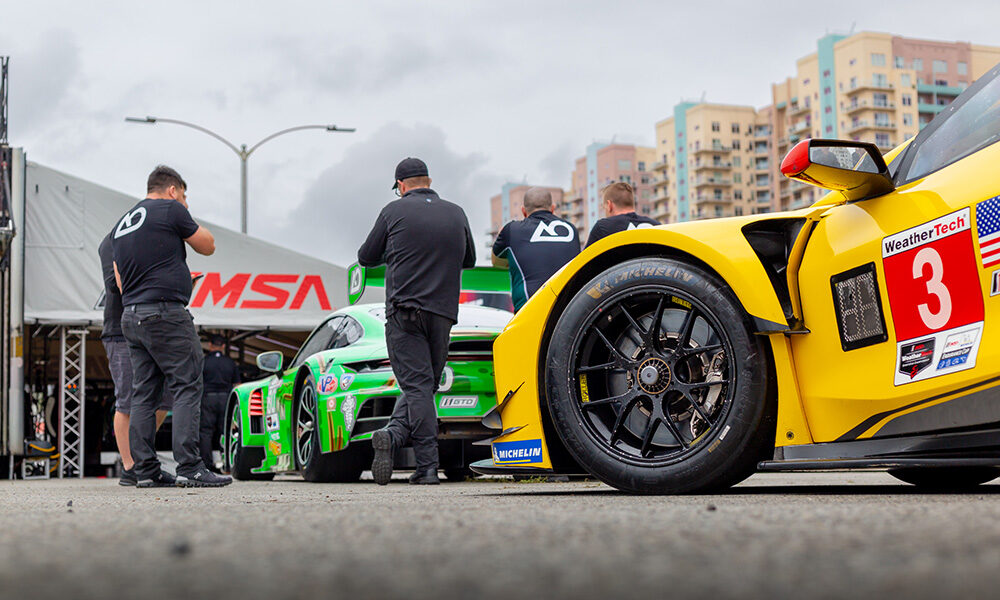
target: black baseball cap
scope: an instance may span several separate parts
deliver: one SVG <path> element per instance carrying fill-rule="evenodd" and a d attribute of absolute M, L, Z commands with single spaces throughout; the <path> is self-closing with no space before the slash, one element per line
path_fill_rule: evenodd
<path fill-rule="evenodd" d="M 395 189 L 399 186 L 399 181 L 413 177 L 428 176 L 428 170 L 426 164 L 419 158 L 408 157 L 399 162 L 395 170 L 395 182 L 391 189 Z"/>

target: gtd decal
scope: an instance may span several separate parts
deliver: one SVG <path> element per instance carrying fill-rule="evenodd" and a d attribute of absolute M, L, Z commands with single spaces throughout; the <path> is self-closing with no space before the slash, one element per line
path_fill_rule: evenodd
<path fill-rule="evenodd" d="M 539 222 L 529 241 L 532 242 L 569 242 L 573 240 L 574 229 L 572 225 L 563 221 L 558 220 L 554 220 L 548 223 Z M 560 229 L 565 230 L 564 234 L 560 235 L 558 231 Z"/>

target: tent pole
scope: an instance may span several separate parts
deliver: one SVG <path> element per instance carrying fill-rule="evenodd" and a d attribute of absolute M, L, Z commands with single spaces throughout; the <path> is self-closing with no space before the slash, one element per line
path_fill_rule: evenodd
<path fill-rule="evenodd" d="M 14 238 L 11 245 L 10 278 L 10 373 L 8 393 L 8 451 L 13 456 L 24 455 L 25 419 L 23 344 L 24 324 L 24 259 L 25 237 L 25 179 L 26 169 L 23 149 L 15 148 L 12 150 L 11 173 L 11 209 L 14 225 Z"/>

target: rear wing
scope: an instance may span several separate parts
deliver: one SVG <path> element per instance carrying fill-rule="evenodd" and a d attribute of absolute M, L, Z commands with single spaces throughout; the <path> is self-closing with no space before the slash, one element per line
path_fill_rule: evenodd
<path fill-rule="evenodd" d="M 492 267 L 476 267 L 462 270 L 461 290 L 465 292 L 510 293 L 511 289 L 509 274 L 507 269 Z M 355 263 L 350 266 L 347 273 L 348 281 L 348 295 L 349 305 L 357 304 L 367 287 L 385 287 L 385 266 L 367 268 Z"/>

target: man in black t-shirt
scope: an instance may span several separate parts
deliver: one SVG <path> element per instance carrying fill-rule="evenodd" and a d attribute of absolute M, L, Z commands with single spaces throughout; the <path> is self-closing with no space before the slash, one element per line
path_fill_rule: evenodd
<path fill-rule="evenodd" d="M 550 191 L 534 186 L 525 193 L 522 210 L 523 220 L 509 222 L 502 228 L 492 248 L 492 261 L 495 266 L 509 268 L 512 297 L 515 310 L 519 310 L 536 291 L 559 269 L 580 253 L 579 234 L 573 225 L 556 217 L 554 213 L 555 208 Z"/>
<path fill-rule="evenodd" d="M 640 228 L 652 227 L 661 224 L 652 218 L 636 214 L 635 209 L 634 191 L 628 183 L 622 182 L 616 182 L 605 187 L 602 193 L 607 216 L 597 221 L 592 228 L 587 242 L 588 246 L 609 235 L 623 231 Z"/>
<path fill-rule="evenodd" d="M 121 218 L 111 235 L 115 275 L 122 293 L 123 310 L 122 331 L 128 342 L 133 371 L 134 394 L 129 434 L 138 487 L 156 487 L 174 484 L 171 477 L 162 471 L 154 447 L 156 403 L 165 385 L 174 400 L 172 428 L 174 458 L 178 462 L 176 485 L 202 487 L 228 485 L 232 479 L 211 473 L 201 461 L 199 435 L 203 356 L 201 344 L 186 306 L 192 292 L 192 278 L 186 263 L 185 242 L 200 254 L 211 255 L 215 249 L 213 234 L 193 220 L 187 208 L 186 183 L 175 170 L 160 165 L 150 174 L 147 184 L 147 196 Z"/>
<path fill-rule="evenodd" d="M 129 435 L 131 404 L 133 393 L 133 374 L 127 341 L 122 333 L 121 320 L 123 310 L 121 294 L 116 281 L 112 253 L 112 231 L 103 239 L 98 249 L 105 289 L 103 327 L 101 339 L 108 358 L 109 368 L 115 388 L 115 411 L 113 423 L 114 433 L 122 464 L 122 471 L 119 483 L 124 486 L 134 486 L 138 482 L 133 468 L 134 464 L 130 450 Z M 172 406 L 172 400 L 165 390 L 156 412 L 156 427 L 159 428 Z"/>
<path fill-rule="evenodd" d="M 203 370 L 203 394 L 201 410 L 200 437 L 201 458 L 209 470 L 216 471 L 212 451 L 214 443 L 222 434 L 225 424 L 225 412 L 229 395 L 235 385 L 240 383 L 240 375 L 236 364 L 226 353 L 226 339 L 221 335 L 213 334 L 209 336 L 208 354 L 205 356 Z"/>
<path fill-rule="evenodd" d="M 373 479 L 380 485 L 387 485 L 392 475 L 394 450 L 412 443 L 417 465 L 416 471 L 410 478 L 410 484 L 439 484 L 438 425 L 434 396 L 446 361 L 451 328 L 457 319 L 462 269 L 475 266 L 475 246 L 465 213 L 459 206 L 442 199 L 430 188 L 431 180 L 425 163 L 420 159 L 406 158 L 396 166 L 394 187 L 400 198 L 384 207 L 357 256 L 362 266 L 386 265 L 386 339 L 391 367 L 403 393 L 398 399 L 387 427 L 373 432 Z"/>

